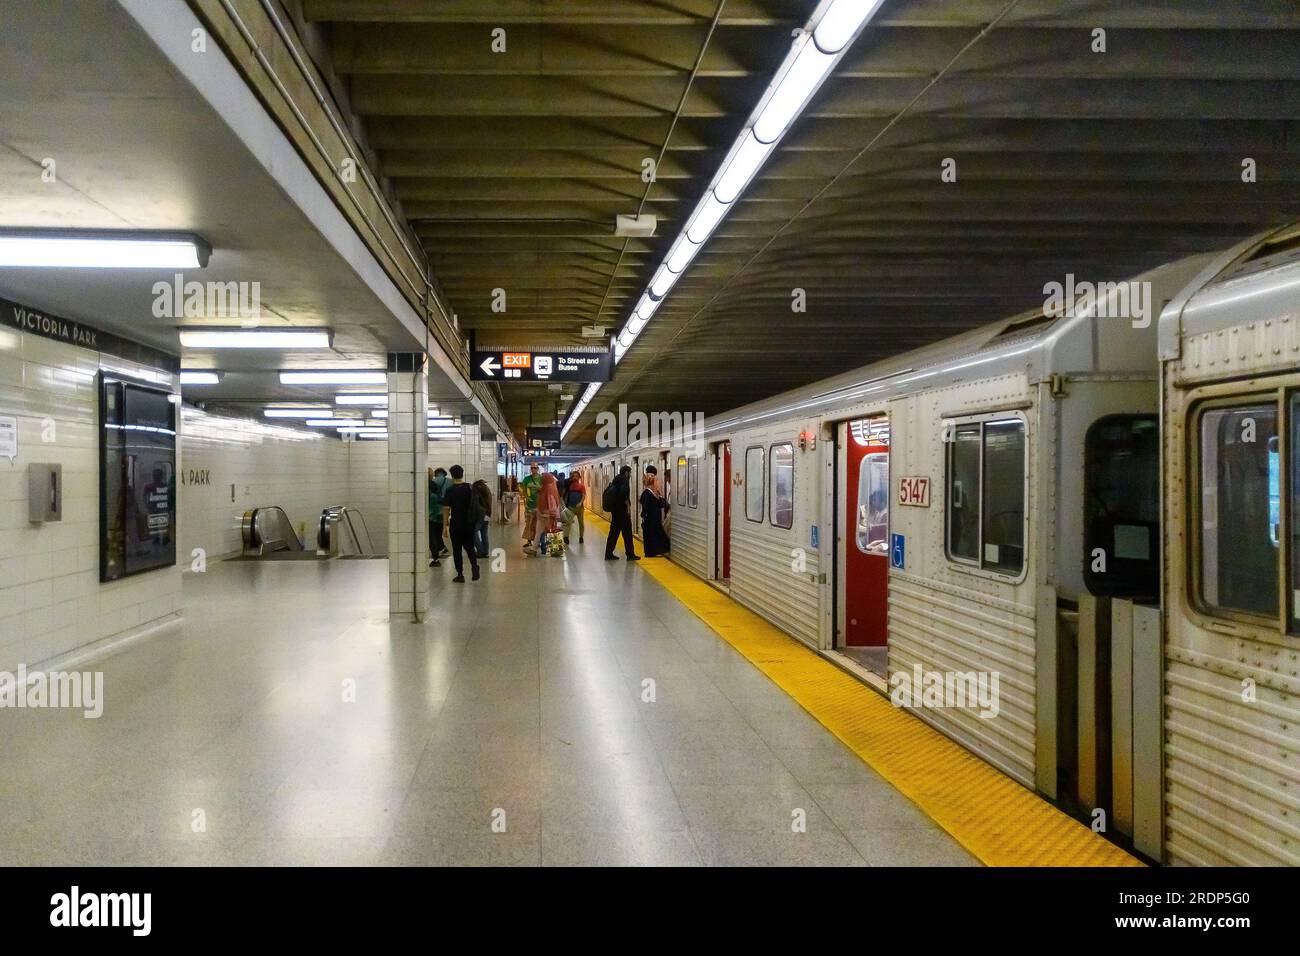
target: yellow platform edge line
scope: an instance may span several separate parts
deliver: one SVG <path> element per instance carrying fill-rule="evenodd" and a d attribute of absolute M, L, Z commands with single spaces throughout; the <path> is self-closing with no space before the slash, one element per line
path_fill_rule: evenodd
<path fill-rule="evenodd" d="M 878 773 L 979 860 L 988 866 L 1144 866 L 1141 862 L 902 708 L 894 707 L 888 699 L 698 577 L 668 559 L 648 559 L 639 566 Z M 593 521 L 607 530 L 608 524 L 589 511 Z"/>

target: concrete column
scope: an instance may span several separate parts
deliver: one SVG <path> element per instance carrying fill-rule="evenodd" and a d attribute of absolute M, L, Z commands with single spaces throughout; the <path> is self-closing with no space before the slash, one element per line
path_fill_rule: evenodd
<path fill-rule="evenodd" d="M 388 358 L 388 436 L 390 620 L 421 620 L 428 608 L 427 453 L 427 382 L 426 359 L 423 353 L 389 353 Z"/>

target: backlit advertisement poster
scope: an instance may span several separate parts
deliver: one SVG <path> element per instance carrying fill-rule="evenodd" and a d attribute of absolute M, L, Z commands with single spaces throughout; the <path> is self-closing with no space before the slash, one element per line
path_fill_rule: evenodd
<path fill-rule="evenodd" d="M 176 407 L 168 390 L 103 371 L 100 376 L 101 456 L 100 486 L 101 548 L 100 581 L 110 581 L 143 572 L 176 564 Z"/>

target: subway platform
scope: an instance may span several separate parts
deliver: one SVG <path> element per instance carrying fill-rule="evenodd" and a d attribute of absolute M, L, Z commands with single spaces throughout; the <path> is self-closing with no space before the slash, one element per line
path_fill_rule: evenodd
<path fill-rule="evenodd" d="M 0 756 L 0 865 L 979 865 L 977 860 L 654 579 L 648 565 L 603 561 L 604 533 L 595 527 L 562 558 L 523 556 L 517 525 L 493 526 L 492 543 L 504 555 L 479 583 L 455 584 L 450 560 L 431 572 L 431 613 L 422 624 L 389 623 L 387 561 L 213 562 L 205 573 L 185 575 L 183 621 L 86 667 L 104 673 L 104 709 L 98 720 L 67 710 L 9 711 Z"/>

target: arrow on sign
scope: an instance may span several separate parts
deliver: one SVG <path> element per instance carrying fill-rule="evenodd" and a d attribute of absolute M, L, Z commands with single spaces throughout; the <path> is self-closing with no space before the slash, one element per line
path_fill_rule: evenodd
<path fill-rule="evenodd" d="M 496 363 L 495 356 L 488 356 L 480 365 L 481 369 L 489 376 L 493 376 L 495 370 L 499 370 L 502 366 L 498 363 Z"/>

